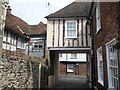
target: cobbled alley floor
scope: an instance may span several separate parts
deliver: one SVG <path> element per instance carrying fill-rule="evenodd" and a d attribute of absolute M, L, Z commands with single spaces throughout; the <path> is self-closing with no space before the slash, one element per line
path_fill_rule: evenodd
<path fill-rule="evenodd" d="M 89 88 L 86 81 L 86 78 L 84 77 L 72 75 L 61 75 L 59 78 L 59 79 L 58 83 L 52 88 Z"/>

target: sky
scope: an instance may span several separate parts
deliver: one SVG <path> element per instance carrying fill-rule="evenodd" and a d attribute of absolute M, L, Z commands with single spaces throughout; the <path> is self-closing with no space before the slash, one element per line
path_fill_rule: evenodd
<path fill-rule="evenodd" d="M 43 23 L 47 23 L 46 17 L 45 19 L 44 17 L 46 16 L 57 11 L 66 6 L 75 1 L 76 0 L 9 0 L 9 5 L 10 5 L 12 10 L 11 13 L 16 16 L 19 17 L 26 22 L 31 25 L 35 25 L 39 23 L 41 20 Z M 48 3 L 49 1 L 49 5 L 48 7 Z"/>

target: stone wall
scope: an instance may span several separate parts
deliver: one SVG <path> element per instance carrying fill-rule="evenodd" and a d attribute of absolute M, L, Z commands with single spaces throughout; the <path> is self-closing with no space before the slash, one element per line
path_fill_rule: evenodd
<path fill-rule="evenodd" d="M 2 58 L 0 58 L 0 89 L 13 88 L 38 88 L 39 84 L 39 66 L 41 62 L 42 66 L 44 66 L 45 61 L 44 59 L 36 58 L 31 57 L 20 54 L 18 54 L 11 52 L 7 51 L 3 51 Z"/>

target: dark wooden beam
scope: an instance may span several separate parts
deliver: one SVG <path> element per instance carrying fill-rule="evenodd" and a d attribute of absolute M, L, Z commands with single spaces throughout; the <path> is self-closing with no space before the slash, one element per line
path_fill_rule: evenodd
<path fill-rule="evenodd" d="M 86 46 L 88 46 L 88 27 L 87 26 L 88 24 L 86 22 Z"/>
<path fill-rule="evenodd" d="M 52 45 L 54 48 L 54 40 L 55 28 L 55 21 L 53 19 L 53 38 Z"/>
<path fill-rule="evenodd" d="M 64 43 L 65 31 L 65 20 L 63 20 L 63 47 L 65 43 L 65 41 Z"/>
<path fill-rule="evenodd" d="M 84 43 L 82 42 L 84 42 L 83 37 L 83 18 L 81 21 L 81 42 L 83 47 Z"/>
<path fill-rule="evenodd" d="M 77 21 L 77 40 L 78 38 L 77 42 L 77 46 L 79 46 L 79 18 Z"/>
<path fill-rule="evenodd" d="M 60 20 L 58 20 L 58 45 L 59 47 L 60 37 Z"/>

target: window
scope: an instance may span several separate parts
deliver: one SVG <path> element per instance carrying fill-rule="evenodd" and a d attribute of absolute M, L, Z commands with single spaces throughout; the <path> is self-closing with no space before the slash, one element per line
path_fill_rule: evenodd
<path fill-rule="evenodd" d="M 76 21 L 66 21 L 65 24 L 65 38 L 77 38 L 77 26 Z"/>
<path fill-rule="evenodd" d="M 103 63 L 102 52 L 102 48 L 101 46 L 98 50 L 97 48 L 97 54 L 98 66 L 98 82 L 102 84 L 103 86 Z"/>
<path fill-rule="evenodd" d="M 73 64 L 67 64 L 67 72 L 74 72 L 74 68 Z"/>
<path fill-rule="evenodd" d="M 71 56 L 72 59 L 76 59 L 77 58 L 77 54 L 76 53 L 72 53 Z"/>
<path fill-rule="evenodd" d="M 37 49 L 43 48 L 43 42 L 40 40 L 34 40 L 34 48 L 39 48 Z"/>
<path fill-rule="evenodd" d="M 108 62 L 107 60 L 108 66 L 108 76 L 109 88 L 116 88 L 114 89 L 118 90 L 118 64 L 117 53 L 115 49 L 113 48 L 116 42 L 117 41 L 113 40 L 111 41 L 106 45 L 107 53 L 107 58 Z"/>
<path fill-rule="evenodd" d="M 25 49 L 25 44 L 24 46 L 25 42 L 19 38 L 18 39 L 17 48 L 24 49 Z"/>
<path fill-rule="evenodd" d="M 100 3 L 97 3 L 96 12 L 96 24 L 97 32 L 101 29 L 101 25 L 100 16 Z"/>

